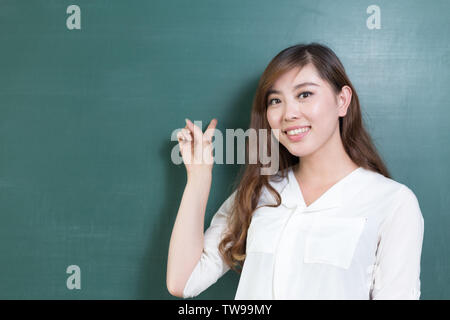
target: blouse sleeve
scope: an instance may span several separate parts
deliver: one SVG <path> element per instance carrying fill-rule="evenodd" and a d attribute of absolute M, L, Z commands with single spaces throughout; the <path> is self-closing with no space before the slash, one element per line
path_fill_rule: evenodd
<path fill-rule="evenodd" d="M 371 298 L 375 300 L 418 300 L 420 297 L 420 265 L 424 228 L 424 221 L 417 198 L 413 192 L 406 186 L 402 185 L 400 192 L 400 199 L 397 207 L 386 219 L 382 225 L 377 252 L 374 276 L 373 290 L 371 292 Z"/>
<path fill-rule="evenodd" d="M 236 192 L 235 190 L 222 204 L 212 219 L 209 227 L 204 234 L 204 248 L 200 258 L 189 278 L 185 286 L 183 293 L 183 298 L 191 298 L 197 296 L 213 284 L 231 268 L 223 261 L 218 248 L 220 242 L 221 242 L 223 234 L 227 226 L 227 217 L 229 216 Z"/>

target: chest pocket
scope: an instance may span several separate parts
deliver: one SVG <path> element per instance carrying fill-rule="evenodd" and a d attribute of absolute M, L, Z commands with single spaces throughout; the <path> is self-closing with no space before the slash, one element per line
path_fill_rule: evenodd
<path fill-rule="evenodd" d="M 357 245 L 362 234 L 367 218 L 363 217 L 354 217 L 350 218 L 321 216 L 319 215 L 314 217 L 310 230 L 306 238 L 305 244 L 304 263 L 322 263 L 329 264 L 346 269 L 350 267 L 355 251 Z"/>
<path fill-rule="evenodd" d="M 256 210 L 253 214 L 247 235 L 246 250 L 247 252 L 274 253 L 276 249 L 277 242 L 285 224 L 289 212 L 282 210 L 279 208 L 263 207 Z"/>

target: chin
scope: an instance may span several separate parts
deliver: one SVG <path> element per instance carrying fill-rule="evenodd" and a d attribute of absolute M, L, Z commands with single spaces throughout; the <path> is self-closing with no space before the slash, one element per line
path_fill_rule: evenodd
<path fill-rule="evenodd" d="M 291 154 L 295 156 L 300 158 L 303 157 L 307 156 L 309 153 L 301 152 L 291 152 Z"/>
<path fill-rule="evenodd" d="M 307 155 L 310 154 L 310 151 L 305 149 L 305 147 L 294 146 L 290 145 L 292 146 L 286 147 L 286 148 L 291 154 L 298 157 L 302 157 Z"/>

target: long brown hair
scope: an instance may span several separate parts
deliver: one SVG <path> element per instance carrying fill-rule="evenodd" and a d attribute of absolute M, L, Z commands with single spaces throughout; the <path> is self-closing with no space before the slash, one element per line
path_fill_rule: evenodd
<path fill-rule="evenodd" d="M 281 75 L 295 67 L 303 67 L 310 63 L 314 65 L 321 79 L 329 83 L 337 95 L 346 84 L 352 91 L 351 101 L 345 116 L 339 118 L 339 130 L 344 147 L 349 156 L 357 165 L 381 174 L 390 179 L 389 173 L 363 124 L 358 96 L 341 62 L 333 51 L 327 46 L 317 43 L 309 44 L 298 44 L 287 48 L 278 53 L 270 62 L 260 78 L 253 102 L 251 113 L 250 128 L 256 130 L 265 129 L 271 133 L 271 129 L 266 117 L 267 101 L 267 92 Z M 242 167 L 234 186 L 236 192 L 228 222 L 228 229 L 219 246 L 219 250 L 226 263 L 237 273 L 241 273 L 245 259 L 247 231 L 251 221 L 252 215 L 255 210 L 264 187 L 275 197 L 277 204 L 267 206 L 278 207 L 281 203 L 281 196 L 269 183 L 269 175 L 260 175 L 260 169 L 267 166 L 259 162 L 260 157 L 258 155 L 256 164 L 246 164 Z M 300 162 L 300 158 L 292 154 L 280 143 L 279 148 L 279 172 L 282 177 L 286 177 L 286 169 Z M 270 134 L 264 142 L 270 154 L 271 147 Z M 248 159 L 249 146 L 246 142 L 246 156 Z M 257 145 L 259 145 L 259 135 L 257 135 Z"/>

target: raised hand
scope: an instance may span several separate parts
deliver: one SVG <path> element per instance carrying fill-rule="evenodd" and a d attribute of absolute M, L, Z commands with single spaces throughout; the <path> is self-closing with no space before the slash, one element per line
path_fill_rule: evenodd
<path fill-rule="evenodd" d="M 211 173 L 214 161 L 213 156 L 212 139 L 217 123 L 217 119 L 212 119 L 204 133 L 203 134 L 202 130 L 188 119 L 186 119 L 186 125 L 177 135 L 182 156 L 188 175 L 199 173 L 200 174 Z"/>

